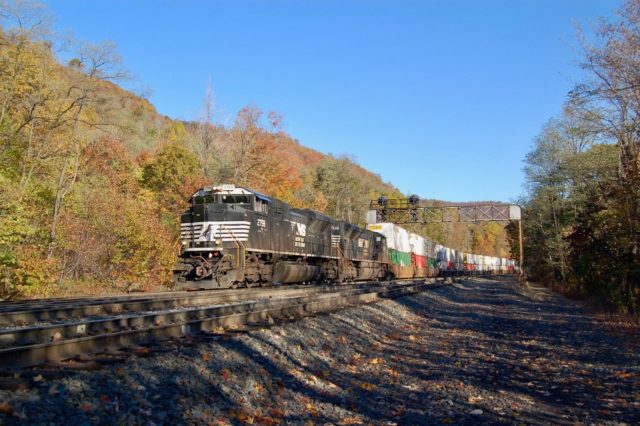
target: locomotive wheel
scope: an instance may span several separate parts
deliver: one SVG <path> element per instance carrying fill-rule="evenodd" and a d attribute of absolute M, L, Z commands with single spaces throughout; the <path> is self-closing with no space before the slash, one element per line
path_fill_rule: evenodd
<path fill-rule="evenodd" d="M 217 281 L 219 289 L 220 288 L 229 288 L 234 289 L 238 287 L 239 283 L 235 278 L 236 278 L 236 274 L 232 272 L 224 275 L 219 276 L 216 281 Z"/>

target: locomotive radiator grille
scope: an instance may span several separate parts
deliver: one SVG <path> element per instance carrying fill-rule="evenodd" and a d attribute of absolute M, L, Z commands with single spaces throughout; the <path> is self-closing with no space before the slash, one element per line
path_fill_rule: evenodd
<path fill-rule="evenodd" d="M 246 221 L 230 221 L 216 222 L 211 221 L 205 222 L 185 223 L 181 224 L 181 238 L 184 240 L 191 240 L 195 242 L 205 242 L 219 240 L 224 242 L 235 241 L 243 242 L 248 241 L 250 228 L 250 222 Z"/>

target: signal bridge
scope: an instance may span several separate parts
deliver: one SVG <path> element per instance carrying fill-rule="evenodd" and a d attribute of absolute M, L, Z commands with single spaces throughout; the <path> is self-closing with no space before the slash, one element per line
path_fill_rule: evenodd
<path fill-rule="evenodd" d="M 370 209 L 367 215 L 367 223 L 391 222 L 396 224 L 419 223 L 464 222 L 499 221 L 521 221 L 521 206 L 504 204 L 475 204 L 432 206 L 420 206 L 420 199 L 413 195 L 408 198 L 396 199 L 389 199 L 383 196 L 370 202 Z"/>

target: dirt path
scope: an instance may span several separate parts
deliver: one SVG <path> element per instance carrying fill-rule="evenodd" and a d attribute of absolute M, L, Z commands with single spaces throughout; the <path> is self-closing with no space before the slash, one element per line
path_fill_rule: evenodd
<path fill-rule="evenodd" d="M 10 379 L 23 381 L 19 389 L 0 389 L 0 423 L 117 424 L 419 424 L 533 423 L 538 424 L 640 423 L 640 359 L 638 342 L 633 335 L 613 333 L 583 307 L 538 288 L 536 298 L 518 292 L 513 281 L 477 279 L 411 296 L 226 337 L 175 341 L 156 348 L 135 350 L 124 362 L 101 366 L 96 371 L 29 371 Z"/>

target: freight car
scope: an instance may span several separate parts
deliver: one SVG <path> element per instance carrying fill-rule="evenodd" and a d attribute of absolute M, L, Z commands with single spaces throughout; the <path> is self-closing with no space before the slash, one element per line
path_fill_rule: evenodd
<path fill-rule="evenodd" d="M 405 278 L 489 274 L 497 273 L 502 274 L 514 272 L 515 264 L 514 260 L 468 253 L 453 249 L 437 244 L 430 240 L 408 231 L 392 223 L 368 224 L 367 229 L 381 233 L 387 241 L 388 255 L 388 266 L 391 276 L 398 278 Z"/>
<path fill-rule="evenodd" d="M 412 278 L 481 273 L 513 272 L 513 261 L 465 253 L 442 246 L 391 223 L 371 224 L 365 229 L 353 224 L 337 220 L 312 210 L 294 208 L 283 202 L 252 190 L 232 185 L 218 185 L 199 189 L 190 199 L 190 208 L 181 216 L 181 252 L 173 274 L 176 288 L 189 290 L 261 286 L 273 283 L 315 282 L 342 282 L 360 280 L 382 280 L 394 278 Z"/>

